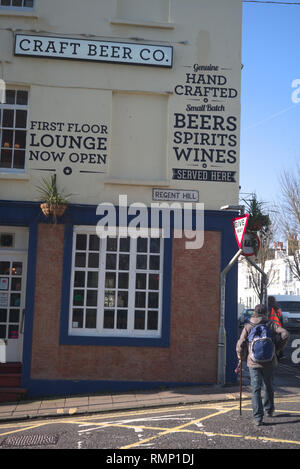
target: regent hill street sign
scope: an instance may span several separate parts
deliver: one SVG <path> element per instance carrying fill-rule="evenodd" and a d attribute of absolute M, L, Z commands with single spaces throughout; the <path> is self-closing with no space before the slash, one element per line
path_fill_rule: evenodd
<path fill-rule="evenodd" d="M 55 58 L 115 63 L 163 67 L 172 67 L 173 51 L 172 46 L 167 46 L 144 44 L 128 43 L 81 39 L 74 39 L 63 37 L 57 37 L 17 34 L 16 33 L 14 54 L 17 56 L 28 56 L 48 58 Z"/>

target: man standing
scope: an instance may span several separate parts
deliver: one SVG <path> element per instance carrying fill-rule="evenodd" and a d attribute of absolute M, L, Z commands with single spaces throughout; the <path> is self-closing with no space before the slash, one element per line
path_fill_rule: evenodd
<path fill-rule="evenodd" d="M 280 352 L 286 345 L 289 338 L 289 333 L 283 328 L 268 319 L 268 313 L 267 309 L 264 305 L 260 304 L 256 306 L 250 322 L 245 325 L 236 346 L 236 350 L 239 360 L 245 359 L 248 351 L 247 364 L 250 374 L 252 393 L 252 404 L 254 423 L 261 426 L 263 422 L 264 410 L 268 416 L 272 416 L 274 412 L 274 398 L 273 379 L 274 369 L 278 364 L 276 353 Z M 262 402 L 261 391 L 263 385 L 264 391 L 264 402 Z"/>

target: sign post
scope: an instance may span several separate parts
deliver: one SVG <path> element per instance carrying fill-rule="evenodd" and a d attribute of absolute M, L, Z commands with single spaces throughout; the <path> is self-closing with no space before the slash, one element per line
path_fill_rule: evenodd
<path fill-rule="evenodd" d="M 243 239 L 246 231 L 246 227 L 248 222 L 249 216 L 249 214 L 247 214 L 241 217 L 234 218 L 232 222 L 235 234 L 235 235 L 239 249 L 242 247 Z"/>
<path fill-rule="evenodd" d="M 256 268 L 260 272 L 263 277 L 264 291 L 264 300 L 266 303 L 267 295 L 267 275 L 257 266 L 255 262 L 248 257 L 254 254 L 253 248 L 246 252 L 245 246 L 243 246 L 243 241 L 245 237 L 247 222 L 248 224 L 249 215 L 247 214 L 241 217 L 234 218 L 232 222 L 239 250 L 228 263 L 221 273 L 220 282 L 220 320 L 218 342 L 218 384 L 222 385 L 226 385 L 226 340 L 225 317 L 225 307 L 226 285 L 226 275 L 238 259 L 241 254 L 245 256 L 248 262 Z"/>

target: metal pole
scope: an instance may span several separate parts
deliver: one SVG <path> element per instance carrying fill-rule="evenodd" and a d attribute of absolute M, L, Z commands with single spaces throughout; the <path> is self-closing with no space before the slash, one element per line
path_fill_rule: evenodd
<path fill-rule="evenodd" d="M 266 307 L 266 308 L 268 307 L 267 294 L 267 275 L 252 259 L 248 258 L 246 258 L 249 263 L 257 270 L 261 273 L 263 281 L 263 303 Z"/>
<path fill-rule="evenodd" d="M 220 319 L 218 341 L 218 384 L 225 385 L 226 379 L 226 341 L 225 318 L 225 303 L 226 281 L 226 276 L 228 272 L 232 267 L 242 253 L 242 249 L 240 249 L 233 257 L 221 273 L 220 280 Z"/>

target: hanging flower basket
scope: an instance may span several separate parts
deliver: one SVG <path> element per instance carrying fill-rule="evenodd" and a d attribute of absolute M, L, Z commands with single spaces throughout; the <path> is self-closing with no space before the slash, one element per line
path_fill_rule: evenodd
<path fill-rule="evenodd" d="M 247 228 L 248 231 L 253 231 L 257 232 L 261 230 L 266 224 L 266 219 L 264 218 L 257 219 L 255 220 L 251 220 L 251 217 L 249 217 Z"/>
<path fill-rule="evenodd" d="M 58 191 L 56 179 L 56 175 L 51 175 L 50 180 L 44 179 L 42 181 L 42 185 L 36 187 L 42 196 L 40 206 L 43 213 L 46 217 L 52 216 L 56 219 L 57 217 L 61 217 L 64 213 L 67 207 L 67 200 L 71 194 L 67 195 L 64 195 L 63 192 Z"/>
<path fill-rule="evenodd" d="M 49 203 L 43 203 L 39 206 L 41 206 L 42 211 L 45 216 L 50 216 L 59 217 L 63 216 L 64 213 L 67 207 L 67 205 L 65 204 L 58 205 Z"/>
<path fill-rule="evenodd" d="M 259 248 L 259 244 L 257 238 L 259 232 L 262 234 L 268 231 L 271 224 L 271 220 L 268 214 L 264 214 L 264 206 L 263 202 L 258 201 L 256 195 L 252 194 L 250 199 L 242 199 L 245 203 L 247 211 L 249 215 L 246 231 L 249 235 L 251 244 L 253 247 L 255 255 L 257 255 Z"/>

